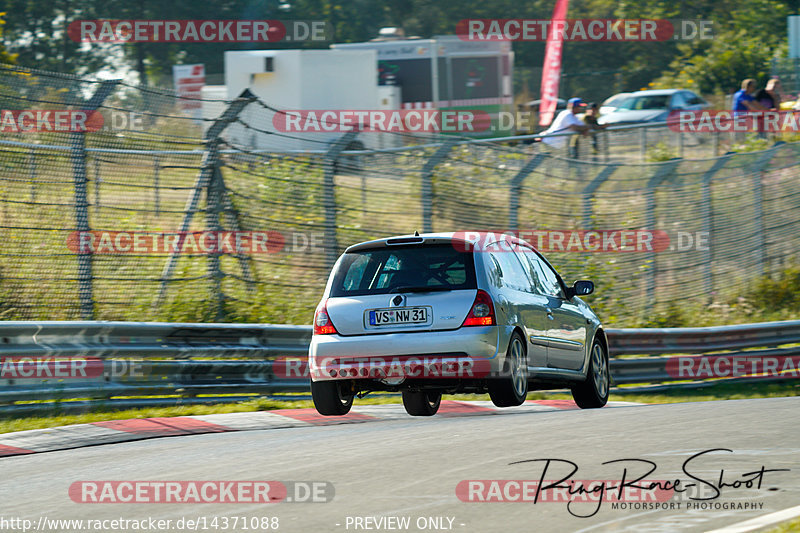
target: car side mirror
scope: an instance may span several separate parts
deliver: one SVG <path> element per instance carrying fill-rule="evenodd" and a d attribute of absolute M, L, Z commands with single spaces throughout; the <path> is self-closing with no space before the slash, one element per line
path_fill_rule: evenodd
<path fill-rule="evenodd" d="M 572 287 L 569 287 L 567 293 L 568 299 L 570 299 L 574 296 L 582 296 L 591 294 L 594 290 L 594 282 L 587 280 L 579 280 L 574 283 Z"/>

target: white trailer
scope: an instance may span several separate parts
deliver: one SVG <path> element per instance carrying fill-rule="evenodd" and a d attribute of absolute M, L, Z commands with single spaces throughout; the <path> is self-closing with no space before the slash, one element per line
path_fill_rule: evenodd
<path fill-rule="evenodd" d="M 228 99 L 237 98 L 246 88 L 273 108 L 285 111 L 300 110 L 354 110 L 375 109 L 379 107 L 379 96 L 376 70 L 377 58 L 375 50 L 260 50 L 256 51 L 225 51 L 225 81 Z M 275 113 L 251 103 L 240 116 L 243 121 L 257 129 L 273 133 L 263 133 L 236 123 L 229 125 L 224 135 L 229 141 L 248 149 L 274 150 L 278 151 L 324 149 L 345 133 L 339 132 L 316 132 L 278 131 Z M 371 146 L 370 135 L 360 134 L 359 138 L 365 145 Z"/>
<path fill-rule="evenodd" d="M 472 42 L 451 36 L 436 36 L 431 39 L 379 40 L 369 42 L 334 44 L 330 48 L 343 51 L 373 50 L 377 51 L 377 67 L 380 86 L 399 86 L 402 109 L 466 110 L 487 112 L 492 119 L 492 127 L 482 135 L 495 136 L 510 135 L 512 130 L 498 122 L 499 113 L 513 111 L 513 97 L 512 84 L 514 55 L 510 42 Z"/>

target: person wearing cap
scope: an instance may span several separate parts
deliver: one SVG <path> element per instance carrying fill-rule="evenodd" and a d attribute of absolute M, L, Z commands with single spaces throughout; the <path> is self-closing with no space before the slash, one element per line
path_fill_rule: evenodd
<path fill-rule="evenodd" d="M 585 134 L 589 130 L 589 126 L 579 119 L 576 114 L 586 105 L 580 98 L 574 97 L 568 100 L 566 109 L 560 112 L 548 129 L 542 132 L 542 142 L 550 147 L 558 149 L 564 148 L 567 144 L 568 136 L 562 135 L 548 137 L 547 135 L 559 133 L 565 134 L 569 132 L 576 132 Z"/>
<path fill-rule="evenodd" d="M 773 77 L 767 82 L 766 87 L 757 91 L 753 96 L 755 100 L 768 110 L 779 110 L 782 100 L 780 80 L 776 77 Z"/>
<path fill-rule="evenodd" d="M 782 100 L 780 80 L 775 76 L 767 82 L 766 87 L 757 91 L 753 96 L 756 102 L 762 105 L 767 111 L 779 111 Z M 760 117 L 759 124 L 759 138 L 766 138 L 767 128 L 765 121 L 765 117 Z"/>

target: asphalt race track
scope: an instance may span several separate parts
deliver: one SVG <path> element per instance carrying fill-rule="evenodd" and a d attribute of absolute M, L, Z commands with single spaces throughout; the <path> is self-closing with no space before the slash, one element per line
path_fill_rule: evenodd
<path fill-rule="evenodd" d="M 368 423 L 206 434 L 146 440 L 2 458 L 2 518 L 31 519 L 31 530 L 78 530 L 49 521 L 72 519 L 106 520 L 107 531 L 272 531 L 301 532 L 394 531 L 526 532 L 531 531 L 645 531 L 649 532 L 710 531 L 796 506 L 800 503 L 800 398 L 767 399 L 621 407 L 590 411 L 573 410 L 513 413 L 423 418 L 400 417 Z M 290 488 L 287 499 L 310 500 L 308 488 L 319 487 L 336 492 L 330 502 L 226 503 L 76 503 L 69 495 L 75 481 L 165 481 L 256 480 L 279 481 Z M 626 493 L 627 509 L 612 509 L 613 501 L 559 501 L 467 502 L 458 498 L 490 497 L 493 480 L 553 480 L 566 477 L 575 464 L 578 469 L 569 480 L 628 480 L 652 467 L 645 460 L 655 463 L 655 470 L 644 479 L 666 483 L 678 479 L 686 492 L 669 494 L 673 509 L 641 507 L 655 502 L 633 489 Z M 172 520 L 152 529 L 124 527 L 114 519 L 143 520 Z M 516 485 L 498 481 L 510 498 L 521 497 Z M 457 492 L 460 481 L 483 480 L 482 484 L 461 484 L 472 492 Z"/>

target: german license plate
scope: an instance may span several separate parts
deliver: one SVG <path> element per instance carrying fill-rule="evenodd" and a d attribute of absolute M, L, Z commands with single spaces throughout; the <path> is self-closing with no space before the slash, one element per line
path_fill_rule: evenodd
<path fill-rule="evenodd" d="M 423 307 L 409 307 L 405 308 L 396 308 L 374 309 L 368 311 L 369 320 L 369 324 L 373 326 L 377 326 L 395 324 L 413 324 L 426 323 L 428 319 L 427 308 Z"/>

